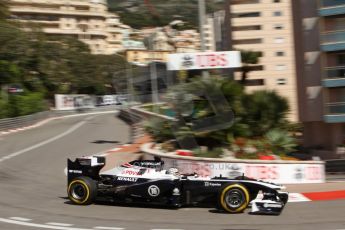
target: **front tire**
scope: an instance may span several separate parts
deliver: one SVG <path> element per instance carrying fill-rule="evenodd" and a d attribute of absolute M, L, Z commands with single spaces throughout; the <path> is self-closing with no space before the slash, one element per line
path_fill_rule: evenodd
<path fill-rule="evenodd" d="M 88 177 L 79 177 L 74 179 L 69 183 L 67 193 L 68 193 L 68 197 L 74 204 L 83 205 L 88 205 L 93 203 L 97 195 L 97 185 L 95 181 Z"/>
<path fill-rule="evenodd" d="M 249 192 L 245 186 L 238 184 L 232 184 L 228 185 L 225 185 L 221 190 L 218 199 L 221 208 L 230 213 L 240 213 L 247 208 L 248 204 L 249 204 L 250 198 Z"/>

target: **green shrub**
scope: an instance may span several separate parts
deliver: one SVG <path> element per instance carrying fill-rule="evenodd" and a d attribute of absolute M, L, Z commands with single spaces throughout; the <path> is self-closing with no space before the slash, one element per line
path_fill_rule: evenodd
<path fill-rule="evenodd" d="M 173 134 L 171 124 L 168 122 L 158 118 L 153 118 L 149 120 L 144 124 L 144 125 L 146 132 L 151 135 L 152 138 L 157 142 L 161 143 L 175 138 Z"/>
<path fill-rule="evenodd" d="M 193 155 L 197 157 L 212 158 L 220 158 L 223 154 L 223 149 L 221 148 L 214 148 L 214 149 L 206 151 L 204 151 L 200 149 L 195 150 L 193 151 Z"/>
<path fill-rule="evenodd" d="M 8 107 L 6 102 L 1 97 L 0 99 L 0 119 L 5 118 L 7 117 L 8 111 Z"/>
<path fill-rule="evenodd" d="M 273 153 L 277 155 L 282 156 L 295 150 L 296 145 L 297 147 L 296 140 L 292 137 L 291 137 L 289 133 L 286 131 L 278 129 L 276 129 L 269 131 L 265 136 L 265 137 Z"/>
<path fill-rule="evenodd" d="M 22 95 L 9 95 L 8 103 L 7 107 L 8 109 L 7 116 L 10 117 L 14 117 L 27 115 L 35 113 L 40 112 L 46 109 L 46 106 L 43 98 L 43 94 L 39 93 L 26 93 Z"/>

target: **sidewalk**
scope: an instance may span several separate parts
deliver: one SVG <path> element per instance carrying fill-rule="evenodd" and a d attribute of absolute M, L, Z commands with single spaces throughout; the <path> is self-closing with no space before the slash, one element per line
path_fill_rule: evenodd
<path fill-rule="evenodd" d="M 312 184 L 294 184 L 286 185 L 286 191 L 291 192 L 303 193 L 318 192 L 334 191 L 345 190 L 345 181 L 343 182 L 335 182 Z"/>

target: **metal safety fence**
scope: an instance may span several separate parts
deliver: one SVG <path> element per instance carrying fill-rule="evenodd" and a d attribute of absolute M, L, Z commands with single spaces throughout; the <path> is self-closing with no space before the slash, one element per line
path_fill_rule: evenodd
<path fill-rule="evenodd" d="M 143 117 L 134 112 L 129 108 L 122 108 L 124 109 L 120 109 L 118 116 L 120 119 L 130 126 L 130 134 L 129 138 L 131 143 L 132 143 L 137 139 L 141 137 L 145 134 L 143 126 Z"/>
<path fill-rule="evenodd" d="M 54 110 L 41 112 L 29 115 L 11 118 L 0 119 L 0 132 L 5 132 L 9 130 L 12 130 L 29 126 L 36 124 L 39 122 L 49 118 L 58 117 L 69 115 L 85 113 L 94 112 L 111 111 L 115 111 L 117 108 L 117 106 L 106 106 L 104 107 L 99 107 L 88 109 L 82 109 L 74 110 L 62 111 Z"/>
<path fill-rule="evenodd" d="M 53 116 L 53 113 L 50 111 L 44 111 L 46 112 L 42 112 L 30 115 L 12 118 L 0 119 L 0 131 L 6 131 L 10 130 L 24 127 L 29 126 L 36 124 L 36 123 L 51 117 Z"/>

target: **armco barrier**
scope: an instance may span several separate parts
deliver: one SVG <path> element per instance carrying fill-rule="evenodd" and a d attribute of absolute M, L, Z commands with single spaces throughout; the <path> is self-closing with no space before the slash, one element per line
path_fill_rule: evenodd
<path fill-rule="evenodd" d="M 0 131 L 5 131 L 15 129 L 32 125 L 38 122 L 48 118 L 52 116 L 54 114 L 50 111 L 44 111 L 46 112 L 42 112 L 30 115 L 12 118 L 2 119 L 0 121 Z"/>
<path fill-rule="evenodd" d="M 120 109 L 120 111 L 118 115 L 118 117 L 130 126 L 130 141 L 131 143 L 138 138 L 139 138 L 144 135 L 144 131 L 142 125 L 143 117 L 134 112 L 133 112 L 131 108 L 122 108 L 124 109 Z"/>
<path fill-rule="evenodd" d="M 88 109 L 71 110 L 67 111 L 63 111 L 53 110 L 41 112 L 25 116 L 23 116 L 12 118 L 0 119 L 0 132 L 16 129 L 33 125 L 39 122 L 52 117 L 57 117 L 75 114 L 90 112 L 112 111 L 113 110 L 115 111 L 117 107 L 113 106 L 108 106 L 106 107 L 99 107 Z"/>
<path fill-rule="evenodd" d="M 188 156 L 179 156 L 172 153 L 164 153 L 157 149 L 151 148 L 152 143 L 148 143 L 141 146 L 141 149 L 144 154 L 144 159 L 151 159 L 155 157 L 160 157 L 165 162 L 164 166 L 166 169 L 172 167 L 178 168 L 182 174 L 196 173 L 201 176 L 208 176 L 212 177 L 223 176 L 232 178 L 243 175 L 253 178 L 283 184 L 315 183 L 325 183 L 325 163 L 322 161 L 288 161 L 276 160 L 272 161 L 256 160 L 226 159 L 190 157 Z"/>
<path fill-rule="evenodd" d="M 140 106 L 133 106 L 131 109 L 132 112 L 139 115 L 144 118 L 146 119 L 151 118 L 158 118 L 170 121 L 178 121 L 175 118 L 171 117 L 156 113 L 148 111 L 142 108 L 142 105 L 138 105 Z M 161 102 L 160 104 L 162 104 Z M 146 105 L 148 105 L 147 103 Z"/>
<path fill-rule="evenodd" d="M 345 159 L 336 159 L 334 160 L 327 160 L 326 163 L 326 172 L 329 173 L 345 173 Z"/>
<path fill-rule="evenodd" d="M 118 117 L 129 125 L 138 123 L 142 121 L 144 119 L 139 115 L 138 115 L 132 111 L 131 110 L 130 108 L 125 108 L 127 109 L 120 109 L 120 111 L 118 115 Z"/>

